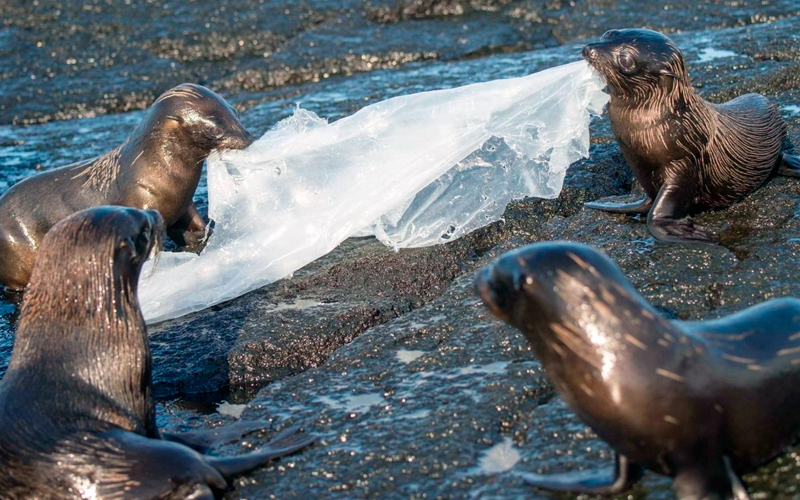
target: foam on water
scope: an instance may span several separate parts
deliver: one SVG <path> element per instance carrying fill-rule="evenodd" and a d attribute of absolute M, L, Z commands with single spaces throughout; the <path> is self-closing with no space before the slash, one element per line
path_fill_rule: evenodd
<path fill-rule="evenodd" d="M 321 402 L 332 408 L 344 411 L 348 413 L 364 413 L 374 406 L 385 403 L 385 399 L 381 393 L 368 393 L 366 394 L 346 396 L 343 400 L 336 399 L 326 396 L 319 396 L 315 398 Z"/>
<path fill-rule="evenodd" d="M 782 107 L 783 111 L 790 114 L 794 115 L 796 114 L 800 114 L 800 106 L 794 105 L 787 105 Z"/>
<path fill-rule="evenodd" d="M 504 472 L 512 469 L 521 458 L 519 451 L 514 446 L 513 442 L 510 437 L 505 437 L 503 441 L 486 450 L 479 459 L 478 466 L 473 472 L 483 474 L 495 474 Z"/>
<path fill-rule="evenodd" d="M 722 58 L 737 56 L 738 54 L 734 52 L 729 50 L 710 48 L 705 48 L 699 51 L 697 61 L 699 63 L 703 63 Z"/>
<path fill-rule="evenodd" d="M 425 351 L 400 349 L 396 352 L 397 359 L 401 362 L 406 364 L 410 363 L 414 361 L 425 354 Z"/>
<path fill-rule="evenodd" d="M 147 322 L 168 319 L 217 304 L 284 277 L 335 248 L 345 238 L 372 234 L 393 248 L 422 246 L 448 242 L 501 217 L 508 202 L 528 196 L 554 198 L 559 194 L 569 164 L 588 155 L 590 116 L 600 113 L 608 97 L 602 92 L 603 82 L 583 60 L 525 76 L 391 98 L 365 107 L 353 115 L 329 124 L 309 110 L 297 108 L 293 116 L 282 121 L 244 151 L 229 151 L 213 155 L 208 160 L 209 217 L 215 221 L 215 229 L 202 253 L 164 253 L 157 269 L 140 283 L 140 302 Z"/>

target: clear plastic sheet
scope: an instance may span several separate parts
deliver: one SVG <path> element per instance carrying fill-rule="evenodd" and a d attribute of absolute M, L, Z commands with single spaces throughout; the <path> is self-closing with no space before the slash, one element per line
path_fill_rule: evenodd
<path fill-rule="evenodd" d="M 228 300 L 286 276 L 332 250 L 347 237 L 372 235 L 393 248 L 430 245 L 450 241 L 500 218 L 508 202 L 527 196 L 553 198 L 559 194 L 568 165 L 588 155 L 590 114 L 599 114 L 607 100 L 601 81 L 583 60 L 526 76 L 392 98 L 364 108 L 331 124 L 300 107 L 244 151 L 226 151 L 208 158 L 209 215 L 216 225 L 202 254 L 163 253 L 155 270 L 143 272 L 139 296 L 148 323 L 172 318 Z"/>

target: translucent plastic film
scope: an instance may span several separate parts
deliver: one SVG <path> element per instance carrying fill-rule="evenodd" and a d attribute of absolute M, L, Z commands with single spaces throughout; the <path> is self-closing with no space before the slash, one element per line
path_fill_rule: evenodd
<path fill-rule="evenodd" d="M 141 305 L 148 323 L 175 317 L 233 298 L 288 275 L 333 249 L 348 236 L 373 234 L 390 247 L 424 246 L 450 241 L 500 218 L 509 201 L 527 196 L 551 198 L 559 194 L 568 165 L 588 155 L 590 114 L 598 114 L 607 100 L 601 81 L 583 61 L 546 70 L 532 75 L 398 97 L 370 105 L 352 115 L 329 124 L 310 111 L 299 108 L 244 151 L 227 151 L 208 159 L 209 216 L 216 224 L 202 254 L 165 253 L 153 273 L 145 270 L 140 288 Z"/>

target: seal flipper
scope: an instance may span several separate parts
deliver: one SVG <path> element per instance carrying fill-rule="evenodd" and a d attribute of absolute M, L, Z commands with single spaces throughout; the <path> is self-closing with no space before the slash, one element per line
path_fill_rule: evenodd
<path fill-rule="evenodd" d="M 713 244 L 717 243 L 705 229 L 695 224 L 689 217 L 687 207 L 691 206 L 691 200 L 687 199 L 691 191 L 674 184 L 664 184 L 661 189 L 648 215 L 647 224 L 649 230 L 656 240 L 665 243 L 702 243 Z"/>
<path fill-rule="evenodd" d="M 177 246 L 185 251 L 196 253 L 200 253 L 205 246 L 209 233 L 208 228 L 197 210 L 196 206 L 192 202 L 185 213 L 173 224 L 167 228 L 167 235 L 175 242 Z"/>
<path fill-rule="evenodd" d="M 214 457 L 206 456 L 207 462 L 219 472 L 225 479 L 229 481 L 236 477 L 248 472 L 272 460 L 295 452 L 310 445 L 316 441 L 316 437 L 303 432 L 298 432 L 299 427 L 291 427 L 278 434 L 274 439 L 258 450 L 243 455 L 224 457 Z"/>
<path fill-rule="evenodd" d="M 152 439 L 132 432 L 120 430 L 112 430 L 99 434 L 99 438 L 106 439 L 114 444 L 109 448 L 114 452 L 109 456 L 120 455 L 120 456 L 100 462 L 100 470 L 96 471 L 96 475 L 101 478 L 98 482 L 98 498 L 119 498 L 123 500 L 132 500 L 146 498 L 166 498 L 165 495 L 180 494 L 168 498 L 185 498 L 195 500 L 209 500 L 214 498 L 213 491 L 223 491 L 229 486 L 224 477 L 207 461 L 207 457 L 179 444 L 157 439 Z"/>
<path fill-rule="evenodd" d="M 588 473 L 571 473 L 547 475 L 524 473 L 520 475 L 527 484 L 548 490 L 563 491 L 578 493 L 601 494 L 618 494 L 627 490 L 643 476 L 641 467 L 629 461 L 624 455 L 616 453 L 614 472 L 611 477 L 603 476 L 600 472 Z"/>
<path fill-rule="evenodd" d="M 639 215 L 648 214 L 653 204 L 653 200 L 648 196 L 643 199 L 635 202 L 627 203 L 605 202 L 596 202 L 598 201 L 584 203 L 584 206 L 588 208 L 612 213 L 616 213 L 632 215 Z"/>
<path fill-rule="evenodd" d="M 689 467 L 678 472 L 673 481 L 673 487 L 677 500 L 752 500 L 739 477 L 733 470 L 727 457 L 721 457 L 718 459 L 714 459 L 704 462 L 697 466 Z"/>
<path fill-rule="evenodd" d="M 790 177 L 800 177 L 800 157 L 786 153 L 782 153 L 782 163 L 778 171 L 778 175 Z"/>
<path fill-rule="evenodd" d="M 240 439 L 247 434 L 265 429 L 269 427 L 269 422 L 262 420 L 241 420 L 227 425 L 177 434 L 162 433 L 161 437 L 166 440 L 182 444 L 202 453 L 206 453 L 216 446 Z"/>

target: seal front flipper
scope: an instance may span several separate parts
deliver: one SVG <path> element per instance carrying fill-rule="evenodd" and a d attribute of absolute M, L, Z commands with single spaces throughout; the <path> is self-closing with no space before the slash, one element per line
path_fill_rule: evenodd
<path fill-rule="evenodd" d="M 719 460 L 715 459 L 678 471 L 673 482 L 673 489 L 678 500 L 752 500 L 737 474 L 733 471 L 727 457 L 721 457 Z"/>
<path fill-rule="evenodd" d="M 248 472 L 276 458 L 291 454 L 316 442 L 316 437 L 300 431 L 298 427 L 292 427 L 283 431 L 263 447 L 256 451 L 242 455 L 226 457 L 216 457 L 206 456 L 207 462 L 212 466 L 225 478 L 229 480 Z"/>
<path fill-rule="evenodd" d="M 601 494 L 614 494 L 621 493 L 629 489 L 642 475 L 641 467 L 631 462 L 623 455 L 616 453 L 614 472 L 611 477 L 600 472 L 585 472 L 545 475 L 526 473 L 520 474 L 524 481 L 530 485 L 545 489 L 559 491 L 566 491 L 578 493 Z"/>
<path fill-rule="evenodd" d="M 199 254 L 205 246 L 209 235 L 207 226 L 198 212 L 194 203 L 191 203 L 186 212 L 173 224 L 167 228 L 167 234 L 175 243 L 182 250 Z"/>
<path fill-rule="evenodd" d="M 584 203 L 584 206 L 588 208 L 612 213 L 616 213 L 632 215 L 643 214 L 648 214 L 654 201 L 648 196 L 643 199 L 635 202 L 628 203 L 606 202 L 596 202 L 598 201 Z"/>
<path fill-rule="evenodd" d="M 689 206 L 687 199 L 690 189 L 674 184 L 664 184 L 657 196 L 653 206 L 648 215 L 647 222 L 648 229 L 657 241 L 664 243 L 703 243 L 714 244 L 718 243 L 706 230 L 692 221 L 685 207 Z"/>
<path fill-rule="evenodd" d="M 787 153 L 783 153 L 782 158 L 782 163 L 778 171 L 778 175 L 790 177 L 800 177 L 800 157 Z"/>

